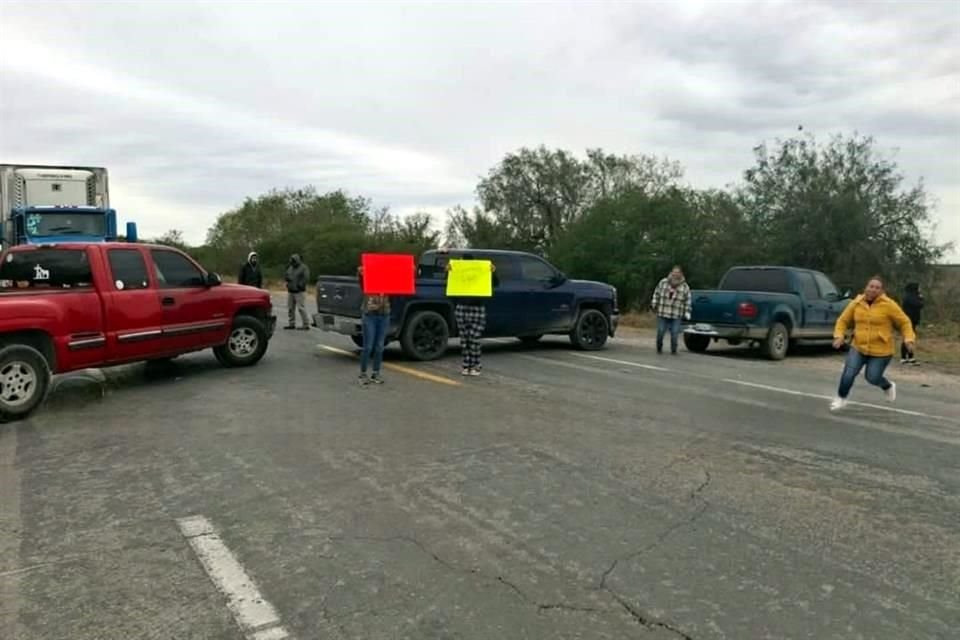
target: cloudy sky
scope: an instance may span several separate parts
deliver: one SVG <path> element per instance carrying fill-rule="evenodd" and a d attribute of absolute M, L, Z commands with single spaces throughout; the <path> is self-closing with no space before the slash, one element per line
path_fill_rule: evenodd
<path fill-rule="evenodd" d="M 892 150 L 910 183 L 923 178 L 936 199 L 941 240 L 960 242 L 960 1 L 888 3 L 576 2 L 436 3 L 432 4 L 292 2 L 49 3 L 0 1 L 0 161 L 100 165 L 110 169 L 112 204 L 148 237 L 176 227 L 199 243 L 217 214 L 271 188 L 312 184 L 323 190 L 343 188 L 403 213 L 422 209 L 440 214 L 450 205 L 472 203 L 477 179 L 511 149 L 542 144 L 578 151 L 598 146 L 613 152 L 666 155 L 685 164 L 690 184 L 719 187 L 738 180 L 758 142 L 796 134 L 798 124 L 821 137 L 855 130 L 875 136 L 882 148 Z"/>

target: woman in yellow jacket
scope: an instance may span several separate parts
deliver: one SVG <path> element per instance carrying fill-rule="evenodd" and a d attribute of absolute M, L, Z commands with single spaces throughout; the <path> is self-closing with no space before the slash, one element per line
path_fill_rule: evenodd
<path fill-rule="evenodd" d="M 834 347 L 838 349 L 843 346 L 847 331 L 853 323 L 854 335 L 852 344 L 847 356 L 839 386 L 838 394 L 831 404 L 831 410 L 839 410 L 846 406 L 848 397 L 856 378 L 862 369 L 866 368 L 865 377 L 869 383 L 881 388 L 890 402 L 896 400 L 896 385 L 883 376 L 894 354 L 894 326 L 898 329 L 908 350 L 913 353 L 916 337 L 910 320 L 898 304 L 884 293 L 884 285 L 881 277 L 874 277 L 868 283 L 864 292 L 853 300 L 839 317 L 834 329 Z"/>

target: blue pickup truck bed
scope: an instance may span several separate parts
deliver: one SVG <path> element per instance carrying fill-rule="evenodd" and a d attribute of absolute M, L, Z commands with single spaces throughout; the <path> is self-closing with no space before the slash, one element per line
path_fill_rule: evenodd
<path fill-rule="evenodd" d="M 684 332 L 684 340 L 689 351 L 704 352 L 711 342 L 723 340 L 733 345 L 748 342 L 759 347 L 768 358 L 779 360 L 786 356 L 791 343 L 801 340 L 828 340 L 832 338 L 835 323 L 848 302 L 849 295 L 842 295 L 824 274 L 812 270 L 784 267 L 736 267 L 727 272 L 717 290 L 693 290 L 692 295 L 693 307 L 691 319 Z"/>
<path fill-rule="evenodd" d="M 486 337 L 514 337 L 533 342 L 548 334 L 569 335 L 574 345 L 582 349 L 600 349 L 616 332 L 619 316 L 615 289 L 607 284 L 569 279 L 546 261 L 534 255 L 518 252 L 483 250 L 427 251 L 419 260 L 415 295 L 392 297 L 389 340 L 398 340 L 407 356 L 419 360 L 431 360 L 444 355 L 449 338 L 458 335 L 453 313 L 455 301 L 446 296 L 446 265 L 450 259 L 483 259 L 493 261 L 496 267 L 493 298 L 484 299 L 487 312 Z M 357 345 L 362 344 L 360 309 L 363 295 L 357 277 L 321 276 L 317 282 L 317 311 L 313 322 L 318 328 L 351 336 Z"/>

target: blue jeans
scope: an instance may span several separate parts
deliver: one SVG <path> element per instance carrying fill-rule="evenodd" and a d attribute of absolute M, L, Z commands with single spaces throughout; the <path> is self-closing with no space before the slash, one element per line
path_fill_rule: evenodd
<path fill-rule="evenodd" d="M 371 313 L 363 315 L 362 324 L 363 347 L 361 354 L 361 373 L 366 373 L 371 355 L 373 356 L 373 373 L 378 374 L 381 369 L 386 335 L 389 325 L 390 315 Z"/>
<path fill-rule="evenodd" d="M 838 394 L 840 398 L 847 398 L 857 377 L 862 369 L 866 368 L 865 378 L 868 382 L 885 390 L 889 389 L 892 385 L 884 376 L 886 370 L 893 356 L 880 357 L 864 355 L 851 346 L 848 352 L 839 386 Z"/>
<path fill-rule="evenodd" d="M 668 318 L 658 316 L 657 321 L 657 331 L 656 344 L 658 352 L 662 351 L 664 338 L 665 333 L 669 330 L 671 335 L 671 350 L 675 353 L 678 349 L 678 339 L 681 332 L 682 322 L 682 318 Z"/>

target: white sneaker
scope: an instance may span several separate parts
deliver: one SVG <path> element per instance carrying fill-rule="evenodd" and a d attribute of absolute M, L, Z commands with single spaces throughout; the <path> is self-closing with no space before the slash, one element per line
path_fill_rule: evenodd
<path fill-rule="evenodd" d="M 837 411 L 842 409 L 847 406 L 848 400 L 840 397 L 836 397 L 832 402 L 830 406 L 830 411 Z"/>
<path fill-rule="evenodd" d="M 888 402 L 892 403 L 896 401 L 897 394 L 896 389 L 896 384 L 891 381 L 891 387 L 883 392 L 884 393 Z"/>

